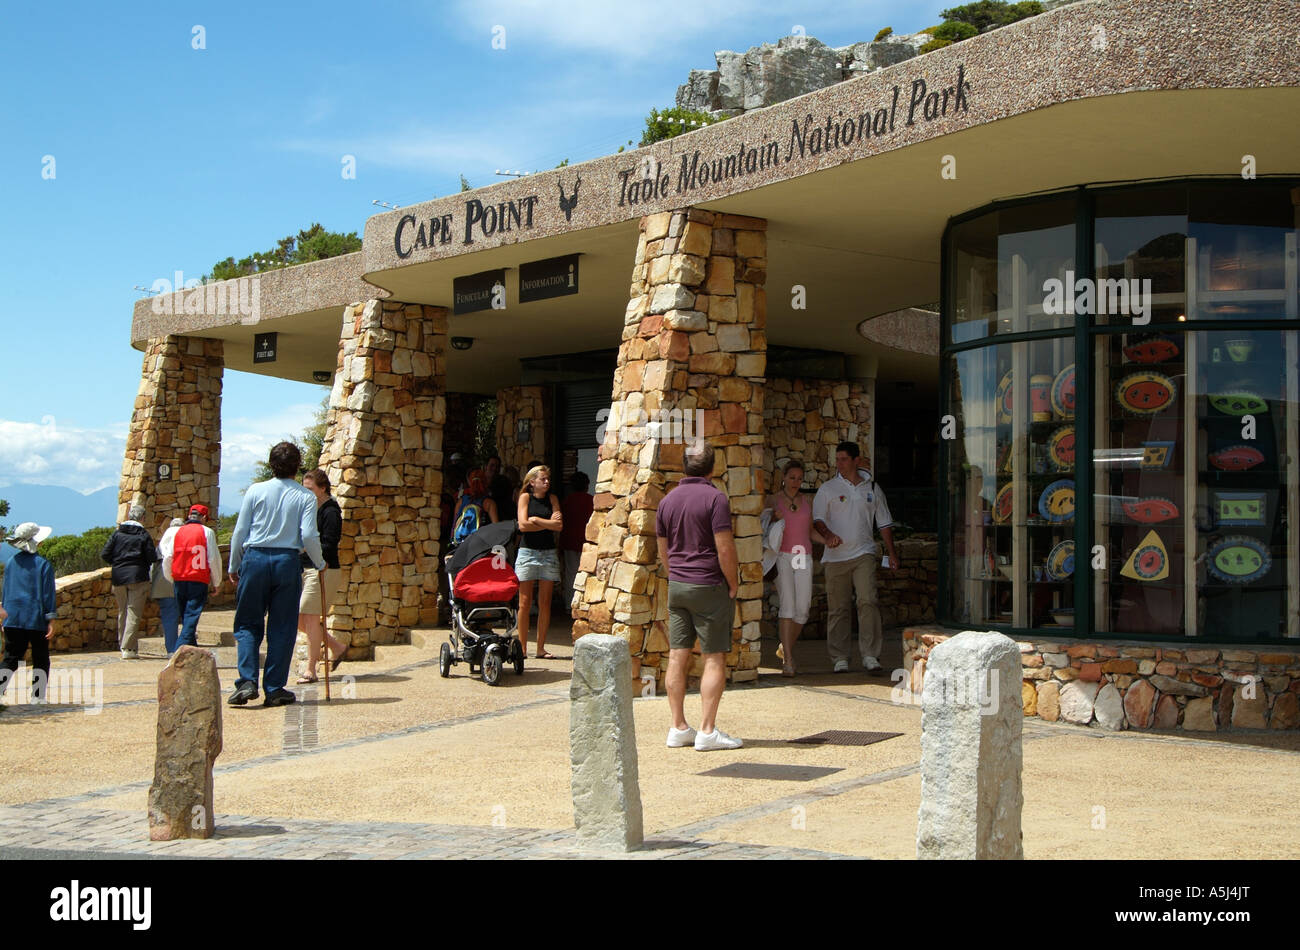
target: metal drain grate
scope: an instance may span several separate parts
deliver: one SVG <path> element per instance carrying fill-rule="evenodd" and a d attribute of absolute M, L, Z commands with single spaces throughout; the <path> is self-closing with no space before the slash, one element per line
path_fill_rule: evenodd
<path fill-rule="evenodd" d="M 815 734 L 793 739 L 788 741 L 792 743 L 816 745 L 826 744 L 831 745 L 865 746 L 903 735 L 896 732 L 880 732 L 841 730 L 829 730 Z"/>
<path fill-rule="evenodd" d="M 812 781 L 843 770 L 839 768 L 759 763 L 733 763 L 700 773 L 699 775 L 740 779 L 760 779 L 784 781 Z"/>

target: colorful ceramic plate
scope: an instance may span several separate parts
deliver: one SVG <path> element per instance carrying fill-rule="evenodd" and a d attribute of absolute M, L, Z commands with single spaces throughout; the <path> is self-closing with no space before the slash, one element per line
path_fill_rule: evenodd
<path fill-rule="evenodd" d="M 995 523 L 1004 524 L 1011 518 L 1013 507 L 1012 483 L 1008 483 L 1001 488 L 997 494 L 993 508 L 992 517 Z"/>
<path fill-rule="evenodd" d="M 1214 467 L 1223 471 L 1244 471 L 1261 464 L 1265 461 L 1265 457 L 1261 451 L 1253 446 L 1241 445 L 1227 447 L 1209 455 L 1209 460 Z"/>
<path fill-rule="evenodd" d="M 1261 579 L 1271 569 L 1271 559 L 1266 547 L 1256 539 L 1244 536 L 1229 536 L 1212 545 L 1206 553 L 1209 572 L 1221 580 L 1234 584 L 1246 584 Z"/>
<path fill-rule="evenodd" d="M 1126 358 L 1132 362 L 1144 364 L 1160 363 L 1178 357 L 1180 349 L 1176 341 L 1170 337 L 1158 336 L 1148 337 L 1125 347 L 1123 351 Z"/>
<path fill-rule="evenodd" d="M 1139 581 L 1146 582 L 1165 579 L 1169 573 L 1169 561 L 1167 552 L 1161 539 L 1155 530 L 1150 530 L 1129 557 L 1121 570 L 1123 576 Z"/>
<path fill-rule="evenodd" d="M 1220 526 L 1266 526 L 1266 492 L 1248 492 L 1246 493 L 1215 493 L 1216 523 Z"/>
<path fill-rule="evenodd" d="M 1006 474 L 1011 474 L 1013 470 L 1012 459 L 1013 461 L 1012 443 L 1007 443 L 1002 446 L 997 466 L 997 471 Z"/>
<path fill-rule="evenodd" d="M 1168 468 L 1173 457 L 1175 443 L 1171 441 L 1144 441 L 1142 445 L 1143 452 L 1140 467 L 1144 469 L 1161 469 Z"/>
<path fill-rule="evenodd" d="M 1268 412 L 1268 402 L 1261 397 L 1246 390 L 1238 390 L 1230 392 L 1208 396 L 1208 401 L 1213 408 L 1222 413 L 1239 417 L 1249 414 L 1260 414 Z"/>
<path fill-rule="evenodd" d="M 1251 339 L 1236 339 L 1226 341 L 1224 346 L 1231 361 L 1237 363 L 1242 363 L 1249 360 L 1255 348 L 1255 341 Z"/>
<path fill-rule="evenodd" d="M 1050 438 L 1048 445 L 1049 458 L 1058 470 L 1073 470 L 1075 465 L 1075 429 L 1073 425 L 1058 428 Z"/>
<path fill-rule="evenodd" d="M 1003 422 L 1009 422 L 1012 418 L 1012 402 L 1013 398 L 1012 381 L 1012 374 L 1009 370 L 1002 378 L 998 385 L 995 397 L 998 409 L 998 421 Z"/>
<path fill-rule="evenodd" d="M 1121 507 L 1127 517 L 1134 522 L 1141 524 L 1151 524 L 1163 522 L 1179 517 L 1180 512 L 1176 504 L 1172 500 L 1162 497 L 1150 497 L 1121 502 Z"/>
<path fill-rule="evenodd" d="M 1176 395 L 1176 385 L 1172 379 L 1160 373 L 1145 372 L 1131 375 L 1122 380 L 1116 388 L 1116 399 L 1125 410 L 1138 415 L 1151 415 L 1170 407 Z"/>
<path fill-rule="evenodd" d="M 1038 510 L 1042 517 L 1053 523 L 1060 523 L 1074 519 L 1075 492 L 1073 479 L 1060 479 L 1048 485 L 1041 494 L 1038 505 Z"/>
<path fill-rule="evenodd" d="M 1069 419 L 1074 418 L 1076 397 L 1075 372 L 1075 364 L 1070 364 L 1057 374 L 1052 384 L 1051 391 L 1051 401 L 1052 407 L 1056 414 L 1062 418 Z"/>
<path fill-rule="evenodd" d="M 1046 570 L 1048 577 L 1052 580 L 1064 580 L 1073 575 L 1074 569 L 1074 541 L 1068 540 L 1057 543 L 1051 550 L 1046 560 Z"/>

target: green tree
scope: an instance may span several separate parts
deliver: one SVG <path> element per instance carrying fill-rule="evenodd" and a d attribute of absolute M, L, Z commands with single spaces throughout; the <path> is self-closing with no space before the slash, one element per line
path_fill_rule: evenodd
<path fill-rule="evenodd" d="M 1043 13 L 1042 4 L 1036 0 L 1028 0 L 1024 2 L 1008 3 L 1001 0 L 980 0 L 942 11 L 941 15 L 945 21 L 966 23 L 975 28 L 976 32 L 983 32 Z"/>
<path fill-rule="evenodd" d="M 476 417 L 474 458 L 484 461 L 498 452 L 495 443 L 495 429 L 497 406 L 495 399 L 489 398 L 480 402 L 476 407 L 475 412 Z"/>
<path fill-rule="evenodd" d="M 203 278 L 205 282 L 238 278 L 269 269 L 274 269 L 351 253 L 361 249 L 362 241 L 356 231 L 345 233 L 327 231 L 318 221 L 306 229 L 278 240 L 275 247 L 238 259 L 229 257 L 214 264 L 212 271 Z"/>
<path fill-rule="evenodd" d="M 52 563 L 56 576 L 62 576 L 100 569 L 106 566 L 100 557 L 103 547 L 116 529 L 112 526 L 92 528 L 79 535 L 67 535 L 53 536 L 42 543 L 39 553 Z"/>
<path fill-rule="evenodd" d="M 722 120 L 707 112 L 674 107 L 663 110 L 652 109 L 645 121 L 645 129 L 640 143 L 641 147 L 668 139 L 703 126 L 714 124 Z"/>
<path fill-rule="evenodd" d="M 300 436 L 290 436 L 284 441 L 290 441 L 298 448 L 302 456 L 300 472 L 310 471 L 318 467 L 326 434 L 329 398 L 327 394 L 323 399 L 314 416 L 314 420 L 303 432 Z M 267 461 L 259 461 L 255 467 L 252 483 L 267 481 L 273 476 Z"/>
<path fill-rule="evenodd" d="M 466 192 L 471 191 L 472 187 L 465 176 L 461 173 L 460 178 L 460 192 Z"/>

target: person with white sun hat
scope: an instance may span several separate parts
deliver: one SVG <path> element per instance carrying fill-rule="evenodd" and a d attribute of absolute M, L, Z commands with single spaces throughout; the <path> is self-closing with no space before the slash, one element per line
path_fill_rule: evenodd
<path fill-rule="evenodd" d="M 35 553 L 38 545 L 50 536 L 52 528 L 25 521 L 5 539 L 18 550 L 5 569 L 0 601 L 0 621 L 4 626 L 4 655 L 0 665 L 0 694 L 7 686 L 31 647 L 33 681 L 31 695 L 35 701 L 43 701 L 50 668 L 49 641 L 54 637 L 54 621 L 56 617 L 54 570 L 49 561 Z"/>

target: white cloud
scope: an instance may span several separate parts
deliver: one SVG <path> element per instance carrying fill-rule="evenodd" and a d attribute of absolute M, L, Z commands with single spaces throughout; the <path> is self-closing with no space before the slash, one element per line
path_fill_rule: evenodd
<path fill-rule="evenodd" d="M 0 419 L 0 486 L 21 483 L 35 483 L 64 487 L 86 494 L 119 483 L 128 426 L 125 422 L 101 428 L 64 427 L 48 415 L 43 423 L 27 423 Z M 271 446 L 282 439 L 298 436 L 313 420 L 320 403 L 291 404 L 262 416 L 222 418 L 221 503 L 224 509 L 238 508 L 242 491 L 250 482 L 257 462 L 265 460 Z"/>
<path fill-rule="evenodd" d="M 669 54 L 682 46 L 684 32 L 694 36 L 709 35 L 726 36 L 739 26 L 771 15 L 771 5 L 751 0 L 696 0 L 687 7 L 668 10 L 660 5 L 643 3 L 611 3 L 607 0 L 565 0 L 561 4 L 531 0 L 499 0 L 488 7 L 477 0 L 460 0 L 454 5 L 458 15 L 470 29 L 481 30 L 485 48 L 490 46 L 495 26 L 505 27 L 506 51 L 514 44 L 534 46 L 542 44 L 564 50 L 605 53 L 614 56 L 642 60 Z"/>
<path fill-rule="evenodd" d="M 127 430 L 126 424 L 94 429 L 61 426 L 55 417 L 46 416 L 40 424 L 0 420 L 0 483 L 29 482 L 66 487 L 85 494 L 119 482 Z"/>

